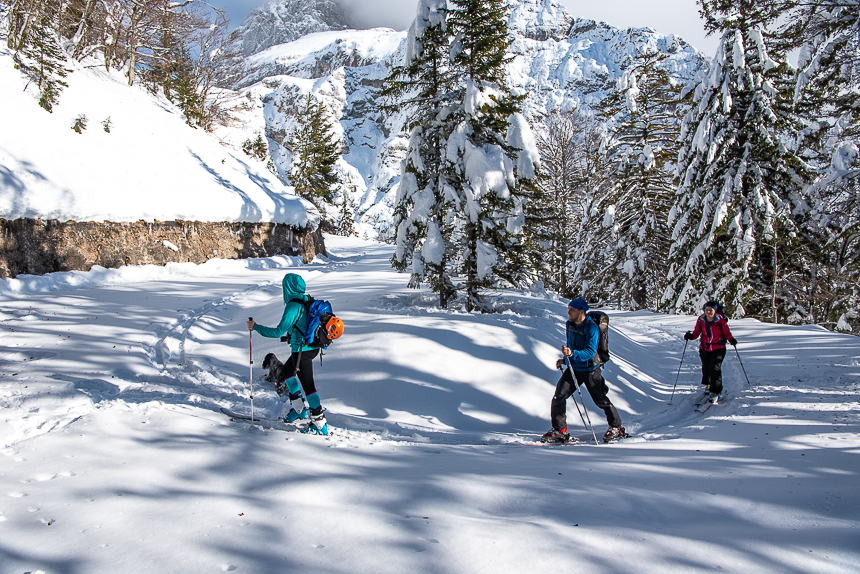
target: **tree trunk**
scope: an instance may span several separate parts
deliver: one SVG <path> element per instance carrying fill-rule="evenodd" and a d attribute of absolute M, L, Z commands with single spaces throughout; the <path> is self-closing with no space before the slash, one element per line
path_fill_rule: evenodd
<path fill-rule="evenodd" d="M 83 11 L 77 30 L 71 40 L 74 47 L 72 56 L 76 58 L 80 57 L 83 51 L 83 39 L 88 29 L 87 20 L 93 0 L 88 0 Z"/>

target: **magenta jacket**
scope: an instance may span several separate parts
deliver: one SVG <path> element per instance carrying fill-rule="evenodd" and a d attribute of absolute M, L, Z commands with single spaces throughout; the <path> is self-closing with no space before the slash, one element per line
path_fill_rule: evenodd
<path fill-rule="evenodd" d="M 694 338 L 701 338 L 700 345 L 700 350 L 707 351 L 712 351 L 718 349 L 724 349 L 728 339 L 732 338 L 727 322 L 723 316 L 717 313 L 713 322 L 708 324 L 705 315 L 701 315 L 697 320 L 695 328 L 692 334 Z"/>

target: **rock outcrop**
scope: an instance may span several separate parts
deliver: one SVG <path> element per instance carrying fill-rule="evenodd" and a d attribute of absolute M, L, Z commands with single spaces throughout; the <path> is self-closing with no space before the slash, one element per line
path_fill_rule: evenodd
<path fill-rule="evenodd" d="M 0 249 L 0 278 L 14 277 L 21 274 L 39 275 L 52 272 L 77 270 L 87 271 L 96 265 L 108 268 L 115 268 L 125 265 L 165 264 L 171 262 L 191 262 L 200 264 L 214 258 L 227 259 L 265 257 L 276 255 L 302 256 L 305 263 L 312 261 L 315 255 L 326 255 L 325 244 L 320 230 L 295 229 L 284 224 L 266 223 L 211 223 L 188 221 L 115 223 L 111 222 L 66 222 L 21 218 L 12 221 L 0 219 L 3 240 Z"/>

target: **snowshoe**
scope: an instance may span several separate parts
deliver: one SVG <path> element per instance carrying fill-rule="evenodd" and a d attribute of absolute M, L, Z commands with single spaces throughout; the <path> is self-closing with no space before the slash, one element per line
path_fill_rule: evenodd
<path fill-rule="evenodd" d="M 626 429 L 622 426 L 618 427 L 609 427 L 609 428 L 604 435 L 603 439 L 604 443 L 608 443 L 615 442 L 630 435 L 626 434 Z"/>
<path fill-rule="evenodd" d="M 545 433 L 540 439 L 542 443 L 566 443 L 571 440 L 570 435 L 566 432 L 566 429 L 560 430 L 552 429 Z"/>

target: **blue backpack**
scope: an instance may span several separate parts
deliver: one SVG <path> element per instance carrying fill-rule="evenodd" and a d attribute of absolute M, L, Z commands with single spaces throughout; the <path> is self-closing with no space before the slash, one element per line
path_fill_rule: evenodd
<path fill-rule="evenodd" d="M 331 318 L 335 316 L 331 305 L 328 301 L 322 300 L 316 300 L 312 297 L 308 296 L 307 300 L 298 298 L 289 300 L 292 302 L 299 302 L 304 306 L 307 313 L 307 325 L 302 333 L 305 344 L 311 347 L 326 349 L 332 342 L 325 327 Z"/>

